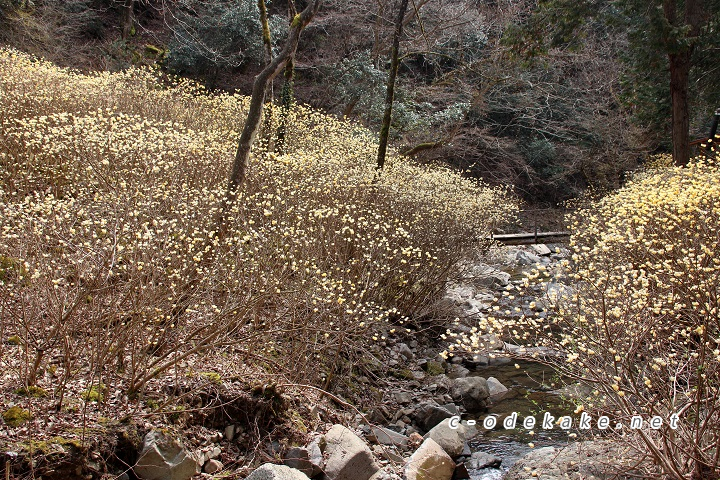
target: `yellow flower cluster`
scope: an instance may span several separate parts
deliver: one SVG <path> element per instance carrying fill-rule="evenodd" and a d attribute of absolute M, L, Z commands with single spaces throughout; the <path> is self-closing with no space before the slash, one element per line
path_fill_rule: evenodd
<path fill-rule="evenodd" d="M 337 363 L 358 351 L 355 343 L 377 331 L 391 329 L 386 323 L 424 312 L 439 295 L 454 264 L 517 207 L 506 191 L 484 186 L 444 169 L 418 166 L 395 155 L 381 175 L 374 170 L 375 136 L 367 130 L 299 105 L 287 117 L 284 154 L 273 153 L 274 132 L 282 116 L 276 110 L 268 119 L 251 159 L 249 175 L 231 212 L 226 233 L 218 237 L 216 223 L 248 100 L 238 95 L 205 93 L 201 87 L 182 80 L 163 86 L 148 69 L 87 75 L 65 70 L 11 50 L 0 50 L 0 255 L 23 267 L 0 277 L 0 332 L 22 338 L 29 356 L 18 378 L 34 378 L 33 365 L 43 366 L 56 349 L 68 348 L 82 365 L 69 365 L 57 375 L 94 374 L 88 359 L 107 366 L 102 375 L 116 375 L 127 388 L 142 386 L 155 373 L 212 345 L 231 345 L 261 365 L 282 354 L 285 375 L 292 379 L 321 380 L 342 366 Z"/>
<path fill-rule="evenodd" d="M 698 157 L 686 167 L 673 167 L 659 160 L 656 166 L 637 175 L 627 186 L 579 211 L 570 218 L 572 259 L 562 272 L 531 272 L 527 284 L 541 282 L 552 295 L 546 296 L 543 306 L 549 313 L 548 319 L 540 319 L 532 306 L 523 315 L 483 319 L 476 335 L 457 335 L 456 350 L 472 349 L 478 335 L 488 332 L 498 333 L 511 342 L 545 346 L 558 355 L 549 357 L 561 373 L 590 384 L 596 395 L 586 400 L 592 406 L 613 412 L 621 421 L 635 415 L 668 417 L 673 413 L 679 413 L 686 426 L 676 431 L 666 429 L 638 435 L 638 443 L 673 444 L 665 454 L 664 474 L 675 468 L 688 477 L 699 463 L 718 469 L 717 445 L 720 435 L 720 294 L 720 169 L 714 162 Z M 559 287 L 561 281 L 573 287 Z"/>

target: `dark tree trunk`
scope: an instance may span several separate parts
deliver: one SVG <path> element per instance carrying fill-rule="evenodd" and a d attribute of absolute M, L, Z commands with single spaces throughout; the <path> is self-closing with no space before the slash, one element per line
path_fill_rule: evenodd
<path fill-rule="evenodd" d="M 689 82 L 693 51 L 702 27 L 706 22 L 703 5 L 703 0 L 684 0 L 683 5 L 683 12 L 678 12 L 678 4 L 676 0 L 663 0 L 663 12 L 666 20 L 673 29 L 682 28 L 688 28 L 687 34 L 680 38 L 673 38 L 672 34 L 666 41 L 666 46 L 668 53 L 670 76 L 672 123 L 673 160 L 676 165 L 686 166 L 690 159 L 690 152 L 689 119 L 690 115 L 689 90 Z"/>
<path fill-rule="evenodd" d="M 133 12 L 135 0 L 121 0 L 122 4 L 120 8 L 121 16 L 121 36 L 122 40 L 127 40 L 133 34 L 134 26 L 134 12 Z"/>
<path fill-rule="evenodd" d="M 688 164 L 690 159 L 689 110 L 689 76 L 691 63 L 690 60 L 690 52 L 682 52 L 681 54 L 669 54 L 671 102 L 672 114 L 672 131 L 673 159 L 675 164 L 683 166 Z"/>
<path fill-rule="evenodd" d="M 380 133 L 377 161 L 377 169 L 381 170 L 384 166 L 386 158 L 390 126 L 392 117 L 392 110 L 394 98 L 394 91 L 399 63 L 399 50 L 400 38 L 402 34 L 404 20 L 408 5 L 408 0 L 401 0 L 401 2 L 396 19 L 391 56 L 391 64 L 387 86 L 384 115 Z"/>
<path fill-rule="evenodd" d="M 312 0 L 304 10 L 293 18 L 287 40 L 284 48 L 255 78 L 253 86 L 249 111 L 242 131 L 224 200 L 219 221 L 219 231 L 223 231 L 227 209 L 236 200 L 238 189 L 245 180 L 251 148 L 261 122 L 266 90 L 268 85 L 285 67 L 288 61 L 294 56 L 302 30 L 308 25 L 320 7 L 322 0 Z"/>

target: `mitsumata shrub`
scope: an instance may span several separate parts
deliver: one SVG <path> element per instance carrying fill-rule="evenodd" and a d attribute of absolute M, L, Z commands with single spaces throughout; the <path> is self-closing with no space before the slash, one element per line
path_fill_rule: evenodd
<path fill-rule="evenodd" d="M 647 455 L 646 477 L 682 479 L 689 478 L 717 479 L 720 466 L 720 295 L 720 168 L 699 158 L 685 168 L 668 166 L 638 174 L 627 186 L 581 210 L 571 218 L 573 257 L 562 272 L 551 273 L 540 267 L 527 280 L 568 283 L 570 288 L 550 285 L 545 307 L 550 313 L 546 320 L 532 310 L 513 318 L 483 317 L 476 336 L 457 335 L 454 350 L 472 349 L 481 334 L 492 331 L 524 346 L 543 345 L 559 355 L 544 358 L 563 374 L 589 385 L 595 394 L 579 401 L 584 409 L 606 412 L 627 427 L 618 433 Z M 655 415 L 664 419 L 661 429 L 626 430 L 635 414 L 647 421 Z M 680 416 L 675 430 L 668 421 L 673 413 Z"/>
<path fill-rule="evenodd" d="M 272 122 L 253 152 L 248 179 L 232 208 L 225 236 L 213 234 L 248 100 L 238 95 L 208 95 L 198 86 L 182 80 L 163 88 L 149 70 L 81 75 L 6 49 L 0 53 L 0 257 L 13 259 L 12 273 L 0 277 L 0 337 L 19 336 L 22 347 L 6 347 L 0 354 L 3 371 L 15 371 L 19 384 L 56 387 L 83 375 L 91 385 L 104 385 L 106 390 L 138 392 L 164 373 L 181 373 L 188 360 L 203 355 L 209 362 L 228 351 L 244 359 L 227 367 L 224 378 L 259 368 L 291 380 L 339 387 L 361 348 L 359 340 L 408 326 L 408 321 L 424 314 L 441 294 L 459 259 L 483 243 L 493 225 L 516 208 L 506 191 L 488 188 L 444 169 L 416 166 L 396 156 L 380 177 L 374 169 L 375 137 L 369 131 L 301 106 L 293 107 L 287 122 L 285 155 L 270 151 Z M 65 359 L 48 375 L 42 376 L 53 356 Z"/>

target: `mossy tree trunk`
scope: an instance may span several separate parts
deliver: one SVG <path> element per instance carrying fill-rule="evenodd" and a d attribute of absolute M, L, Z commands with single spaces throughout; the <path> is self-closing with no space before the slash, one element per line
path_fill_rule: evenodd
<path fill-rule="evenodd" d="M 391 54 L 391 65 L 387 84 L 384 115 L 380 132 L 380 135 L 377 160 L 377 169 L 380 170 L 384 167 L 386 157 L 392 113 L 395 86 L 399 64 L 399 49 L 400 39 L 402 35 L 404 19 L 408 6 L 408 0 L 401 0 L 395 23 L 395 29 L 393 39 L 393 44 Z"/>
<path fill-rule="evenodd" d="M 294 56 L 298 45 L 301 32 L 310 22 L 319 9 L 322 2 L 321 0 L 312 0 L 302 12 L 293 17 L 285 46 L 282 50 L 255 78 L 252 91 L 249 111 L 241 135 L 221 211 L 219 222 L 220 231 L 224 230 L 227 211 L 237 198 L 238 189 L 245 181 L 251 149 L 261 122 L 267 87 L 272 80 L 285 68 L 287 64 Z"/>
<path fill-rule="evenodd" d="M 276 133 L 276 139 L 275 150 L 277 154 L 285 154 L 285 140 L 288 120 L 291 107 L 294 101 L 294 79 L 295 71 L 294 54 L 288 61 L 285 68 L 283 89 L 281 95 L 281 118 Z M 288 1 L 288 18 L 294 18 L 297 13 L 295 6 L 294 0 Z"/>

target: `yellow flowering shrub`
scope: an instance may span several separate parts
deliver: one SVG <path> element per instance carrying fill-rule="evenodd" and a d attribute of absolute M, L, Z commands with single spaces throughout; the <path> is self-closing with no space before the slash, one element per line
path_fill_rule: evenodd
<path fill-rule="evenodd" d="M 637 175 L 627 186 L 571 216 L 573 258 L 561 273 L 535 269 L 526 283 L 545 281 L 551 295 L 546 300 L 547 320 L 531 309 L 514 318 L 492 317 L 482 319 L 479 333 L 499 332 L 509 341 L 528 346 L 544 346 L 557 354 L 544 357 L 562 373 L 589 385 L 595 393 L 590 399 L 580 399 L 585 408 L 608 412 L 626 427 L 621 432 L 644 451 L 655 467 L 646 474 L 666 478 L 713 478 L 720 466 L 720 286 L 720 170 L 716 164 L 698 158 L 686 168 L 661 165 Z M 661 429 L 626 430 L 635 414 L 648 421 L 655 415 L 664 419 Z M 477 336 L 457 336 L 455 349 L 470 349 Z M 668 424 L 672 414 L 680 416 L 675 430 Z M 528 350 L 527 357 L 549 351 Z M 572 288 L 557 286 L 561 281 Z"/>
<path fill-rule="evenodd" d="M 56 371 L 59 385 L 73 376 L 85 376 L 135 392 L 162 374 L 220 345 L 248 363 L 293 381 L 317 382 L 327 386 L 348 380 L 338 373 L 351 367 L 366 338 L 424 314 L 441 293 L 461 257 L 485 241 L 492 226 L 517 208 L 506 191 L 481 185 L 448 170 L 414 165 L 396 155 L 381 176 L 374 169 L 376 139 L 368 130 L 298 105 L 289 113 L 283 156 L 271 152 L 272 134 L 281 115 L 273 114 L 251 159 L 249 176 L 232 208 L 226 235 L 215 236 L 217 218 L 248 100 L 240 95 L 209 94 L 190 82 L 177 81 L 163 87 L 152 72 L 145 70 L 80 75 L 8 49 L 0 51 L 0 255 L 21 266 L 0 278 L 0 335 L 22 338 L 24 361 L 13 363 L 8 350 L 0 352 L 2 367 L 16 369 L 20 383 L 42 383 L 39 373 L 58 354 L 69 360 Z"/>

